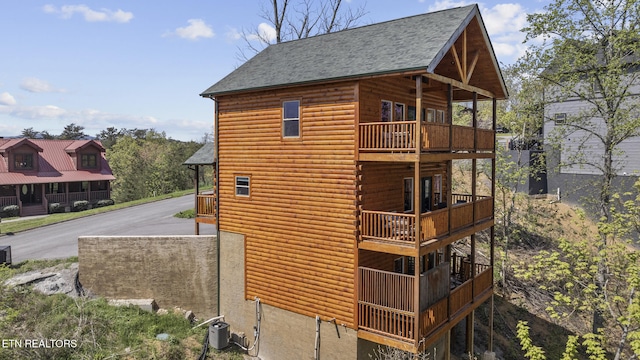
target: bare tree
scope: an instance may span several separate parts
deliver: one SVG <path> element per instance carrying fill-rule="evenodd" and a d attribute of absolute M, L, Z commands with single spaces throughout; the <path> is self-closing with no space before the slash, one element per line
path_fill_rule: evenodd
<path fill-rule="evenodd" d="M 344 30 L 356 26 L 367 13 L 364 5 L 354 9 L 344 4 L 343 0 L 263 0 L 261 8 L 260 15 L 266 22 L 250 30 L 243 30 L 241 35 L 245 42 L 246 49 L 240 49 L 239 59 L 245 61 L 271 44 Z"/>

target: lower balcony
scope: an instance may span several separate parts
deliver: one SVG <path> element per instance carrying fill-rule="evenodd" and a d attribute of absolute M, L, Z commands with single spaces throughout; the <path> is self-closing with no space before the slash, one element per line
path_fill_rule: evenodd
<path fill-rule="evenodd" d="M 493 268 L 488 265 L 476 264 L 476 270 L 482 270 L 474 277 L 469 274 L 452 274 L 448 262 L 420 275 L 420 294 L 416 295 L 414 288 L 415 276 L 406 275 L 363 267 L 359 267 L 358 302 L 358 315 L 359 337 L 376 342 L 392 343 L 395 347 L 415 352 L 420 351 L 419 346 L 425 346 L 438 338 L 443 333 L 437 330 L 447 330 L 478 306 L 491 294 L 493 278 Z M 415 296 L 419 296 L 420 312 L 415 310 Z M 457 279 L 466 278 L 461 284 Z M 450 281 L 437 281 L 445 279 Z"/>
<path fill-rule="evenodd" d="M 372 241 L 388 243 L 399 245 L 416 246 L 415 222 L 420 221 L 420 244 L 449 235 L 485 221 L 489 220 L 493 217 L 494 203 L 493 198 L 488 196 L 476 196 L 476 202 L 472 201 L 472 195 L 453 195 L 453 205 L 439 209 L 422 213 L 419 218 L 414 214 L 405 214 L 392 211 L 380 211 L 362 210 L 360 215 L 361 223 L 361 241 Z"/>
<path fill-rule="evenodd" d="M 196 222 L 215 224 L 216 222 L 216 198 L 214 194 L 198 194 L 196 198 Z"/>

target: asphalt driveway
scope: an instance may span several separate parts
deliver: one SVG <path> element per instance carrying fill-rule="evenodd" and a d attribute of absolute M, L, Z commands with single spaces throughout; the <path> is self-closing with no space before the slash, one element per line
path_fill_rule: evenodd
<path fill-rule="evenodd" d="M 189 195 L 181 197 L 154 202 L 86 217 L 23 232 L 12 235 L 0 236 L 0 246 L 11 245 L 13 264 L 28 259 L 49 259 L 70 257 L 78 254 L 77 240 L 79 236 L 94 235 L 195 235 L 194 219 L 180 219 L 172 216 L 177 213 L 194 207 L 194 195 Z M 200 234 L 215 234 L 215 226 L 203 224 L 200 228 Z M 0 222 L 0 232 L 3 227 Z"/>

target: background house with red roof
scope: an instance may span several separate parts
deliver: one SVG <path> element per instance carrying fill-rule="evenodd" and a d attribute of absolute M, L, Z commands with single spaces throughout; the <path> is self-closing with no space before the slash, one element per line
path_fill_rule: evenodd
<path fill-rule="evenodd" d="M 50 204 L 57 203 L 65 207 L 71 207 L 75 201 L 85 200 L 91 203 L 110 198 L 110 182 L 115 179 L 105 157 L 105 149 L 99 141 L 93 140 L 48 140 L 20 138 L 18 139 L 0 139 L 0 210 L 9 205 L 17 205 L 20 210 L 20 216 L 47 214 Z"/>

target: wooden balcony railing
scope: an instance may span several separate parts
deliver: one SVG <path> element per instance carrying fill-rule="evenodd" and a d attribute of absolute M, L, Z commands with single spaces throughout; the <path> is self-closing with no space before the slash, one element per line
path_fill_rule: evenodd
<path fill-rule="evenodd" d="M 423 122 L 420 128 L 422 142 L 420 151 L 445 151 L 451 149 L 455 151 L 493 151 L 495 147 L 493 130 L 472 128 L 474 127 Z M 394 122 L 380 122 L 360 123 L 359 128 L 359 138 L 360 150 L 366 152 L 416 152 L 415 134 L 417 121 L 396 121 Z"/>
<path fill-rule="evenodd" d="M 407 275 L 360 267 L 359 272 L 358 305 L 359 328 L 403 340 L 413 340 L 413 329 L 415 318 L 413 299 L 414 277 Z"/>
<path fill-rule="evenodd" d="M 0 207 L 2 207 L 12 205 L 18 205 L 18 200 L 16 196 L 2 196 L 4 197 L 0 197 Z"/>
<path fill-rule="evenodd" d="M 472 195 L 454 195 L 454 198 L 461 202 L 449 207 L 420 214 L 420 239 L 421 243 L 441 237 L 488 219 L 493 216 L 493 197 L 477 196 L 475 202 L 471 201 Z M 361 210 L 360 219 L 361 226 L 360 230 L 361 240 L 381 241 L 403 245 L 415 245 L 415 215 L 384 211 Z M 474 207 L 475 209 L 475 222 L 474 219 Z"/>
<path fill-rule="evenodd" d="M 207 195 L 199 194 L 197 197 L 197 216 L 202 217 L 200 216 L 209 217 L 216 217 L 216 206 L 215 199 L 216 201 L 215 195 L 210 195 L 212 194 Z"/>
<path fill-rule="evenodd" d="M 91 200 L 104 200 L 109 199 L 109 191 L 107 190 L 100 190 L 96 191 L 91 191 L 89 195 Z"/>
<path fill-rule="evenodd" d="M 440 326 L 448 321 L 465 307 L 478 300 L 480 295 L 492 287 L 492 274 L 493 268 L 488 266 L 486 270 L 479 274 L 472 280 L 466 282 L 452 291 L 449 297 L 444 299 L 428 308 L 420 314 L 420 337 L 426 337 Z M 470 296 L 473 288 L 473 296 Z"/>
<path fill-rule="evenodd" d="M 96 190 L 98 191 L 84 192 L 62 193 L 55 193 L 45 194 L 46 199 L 48 203 L 71 204 L 76 201 L 92 201 L 109 199 L 109 190 Z"/>
<path fill-rule="evenodd" d="M 414 277 L 410 276 L 368 268 L 360 267 L 359 272 L 358 297 L 358 315 L 359 329 L 379 334 L 404 341 L 415 341 L 413 334 L 413 327 L 416 320 L 413 303 L 414 290 L 413 292 Z M 482 299 L 481 295 L 492 287 L 492 266 L 487 266 L 476 277 L 465 282 L 451 291 L 449 296 L 437 301 L 418 314 L 420 338 L 428 336 L 439 327 L 448 322 L 471 304 Z"/>
<path fill-rule="evenodd" d="M 67 202 L 67 194 L 65 193 L 52 193 L 44 195 L 49 203 L 55 203 L 66 204 Z"/>
<path fill-rule="evenodd" d="M 84 201 L 88 200 L 88 196 L 87 192 L 74 192 L 68 194 L 68 202 L 71 203 L 75 202 L 76 201 Z"/>

